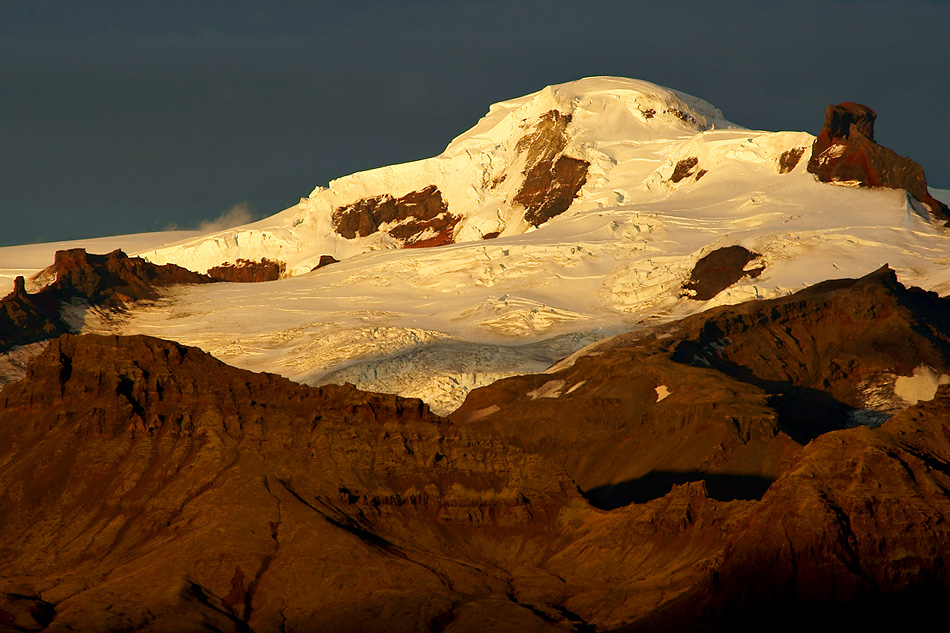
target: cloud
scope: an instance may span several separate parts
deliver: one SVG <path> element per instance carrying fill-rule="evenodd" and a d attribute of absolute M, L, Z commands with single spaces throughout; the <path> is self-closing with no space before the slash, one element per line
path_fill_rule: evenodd
<path fill-rule="evenodd" d="M 216 219 L 203 221 L 198 225 L 198 230 L 207 232 L 223 230 L 251 222 L 257 219 L 256 209 L 253 204 L 246 202 L 240 202 L 224 211 Z"/>
<path fill-rule="evenodd" d="M 209 232 L 220 231 L 251 222 L 259 218 L 255 207 L 251 202 L 240 202 L 225 210 L 218 216 L 213 219 L 201 221 L 198 225 L 196 230 L 204 232 Z M 165 225 L 163 230 L 168 231 L 189 230 L 176 223 L 172 222 Z"/>

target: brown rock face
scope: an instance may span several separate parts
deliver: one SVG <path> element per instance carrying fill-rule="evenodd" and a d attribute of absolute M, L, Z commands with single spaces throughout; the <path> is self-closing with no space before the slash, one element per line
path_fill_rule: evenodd
<path fill-rule="evenodd" d="M 950 208 L 930 195 L 922 167 L 911 159 L 900 156 L 891 150 L 881 146 L 874 140 L 874 122 L 877 114 L 865 105 L 848 102 L 828 106 L 822 131 L 814 142 L 808 170 L 823 182 L 857 182 L 862 186 L 904 189 L 919 200 L 928 205 L 933 213 L 943 219 L 950 219 Z"/>
<path fill-rule="evenodd" d="M 524 217 L 532 226 L 538 226 L 568 209 L 586 181 L 589 162 L 563 155 L 568 140 L 566 130 L 572 116 L 551 110 L 540 117 L 531 132 L 519 140 L 515 151 L 525 156 L 524 181 L 512 201 L 525 207 Z"/>
<path fill-rule="evenodd" d="M 0 526 L 6 537 L 0 556 L 0 591 L 37 596 L 55 606 L 54 626 L 85 631 L 142 630 L 250 630 L 417 631 L 452 626 L 464 631 L 499 614 L 532 630 L 567 630 L 579 617 L 565 602 L 564 583 L 574 584 L 567 562 L 543 562 L 550 544 L 566 539 L 575 549 L 586 536 L 558 523 L 561 512 L 578 513 L 619 532 L 644 519 L 601 517 L 587 506 L 557 468 L 491 438 L 470 434 L 430 414 L 420 401 L 363 393 L 350 386 L 304 387 L 275 376 L 235 370 L 194 349 L 145 337 L 61 337 L 33 362 L 26 379 L 0 390 Z M 683 514 L 676 501 L 670 519 Z M 665 508 L 653 508 L 651 515 L 666 516 Z"/>
<path fill-rule="evenodd" d="M 55 275 L 55 280 L 48 287 L 63 296 L 82 296 L 97 305 L 116 307 L 129 300 L 150 300 L 158 297 L 159 293 L 156 288 L 185 283 L 207 283 L 211 281 L 208 277 L 173 264 L 158 266 L 150 263 L 139 257 L 130 258 L 119 249 L 105 255 L 89 254 L 82 248 L 56 252 L 53 265 L 41 272 L 40 276 Z"/>
<path fill-rule="evenodd" d="M 692 299 L 705 301 L 713 298 L 721 292 L 744 277 L 756 278 L 765 270 L 765 265 L 746 270 L 748 264 L 762 256 L 741 246 L 736 245 L 717 249 L 702 258 L 696 263 L 688 281 L 684 284 L 684 288 Z"/>
<path fill-rule="evenodd" d="M 14 291 L 0 301 L 0 352 L 4 352 L 12 347 L 27 344 L 54 337 L 68 331 L 68 327 L 59 314 L 59 304 L 52 296 L 30 295 L 26 292 L 23 277 L 16 277 Z"/>
<path fill-rule="evenodd" d="M 283 261 L 276 261 L 263 258 L 258 262 L 245 259 L 238 259 L 236 263 L 225 263 L 207 270 L 209 276 L 215 281 L 248 283 L 278 280 L 285 271 L 286 265 Z"/>
<path fill-rule="evenodd" d="M 892 391 L 894 375 L 909 376 L 920 363 L 942 371 L 950 365 L 950 321 L 945 300 L 916 289 L 905 289 L 887 268 L 860 279 L 828 282 L 784 298 L 718 308 L 682 320 L 651 335 L 618 337 L 560 371 L 506 379 L 472 392 L 451 419 L 516 436 L 518 445 L 559 460 L 595 503 L 609 505 L 646 499 L 678 482 L 703 480 L 712 495 L 725 500 L 760 492 L 783 471 L 782 462 L 815 436 L 844 427 L 869 414 L 865 409 L 874 405 L 882 418 L 901 405 Z"/>
<path fill-rule="evenodd" d="M 549 374 L 508 379 L 475 391 L 449 420 L 432 415 L 420 401 L 359 391 L 350 385 L 314 388 L 230 367 L 199 350 L 147 337 L 63 336 L 32 362 L 25 379 L 0 389 L 0 626 L 15 630 L 138 631 L 590 631 L 746 630 L 771 618 L 799 627 L 822 616 L 837 624 L 876 626 L 896 607 L 921 618 L 946 616 L 950 580 L 950 388 L 944 386 L 935 400 L 907 408 L 877 428 L 844 428 L 851 406 L 861 406 L 865 380 L 925 363 L 942 372 L 950 359 L 950 324 L 944 299 L 899 285 L 891 270 L 883 269 L 862 279 L 832 281 L 782 299 L 718 308 L 646 334 L 617 337 Z"/>
<path fill-rule="evenodd" d="M 778 170 L 780 174 L 786 174 L 791 172 L 797 166 L 805 152 L 804 146 L 787 150 L 780 155 Z"/>
<path fill-rule="evenodd" d="M 687 177 L 693 175 L 694 169 L 698 164 L 698 157 L 688 157 L 688 158 L 680 160 L 675 167 L 673 173 L 671 174 L 670 181 L 674 183 L 678 183 Z M 697 176 L 697 180 L 702 176 Z"/>
<path fill-rule="evenodd" d="M 44 340 L 72 330 L 59 313 L 64 304 L 77 301 L 87 305 L 117 309 L 131 301 L 156 299 L 159 295 L 159 288 L 182 283 L 209 283 L 210 278 L 172 264 L 157 266 L 139 258 L 129 258 L 120 249 L 105 255 L 87 254 L 83 248 L 56 252 L 53 264 L 37 276 L 54 278 L 53 282 L 32 296 L 26 292 L 23 277 L 16 278 L 14 291 L 0 302 L 0 353 L 14 346 Z"/>
<path fill-rule="evenodd" d="M 906 288 L 897 281 L 894 271 L 886 267 L 859 279 L 826 281 L 784 298 L 713 309 L 682 321 L 683 332 L 692 332 L 677 345 L 674 358 L 698 366 L 715 368 L 746 380 L 769 386 L 789 385 L 822 392 L 851 407 L 862 407 L 885 394 L 875 393 L 875 382 L 887 374 L 909 376 L 918 365 L 925 364 L 942 371 L 950 364 L 950 316 L 948 300 L 916 288 Z"/>
<path fill-rule="evenodd" d="M 947 441 L 950 390 L 942 387 L 933 401 L 914 406 L 875 429 L 861 427 L 825 434 L 806 446 L 793 466 L 771 486 L 726 546 L 718 574 L 679 597 L 650 618 L 651 624 L 641 630 L 747 630 L 760 627 L 764 618 L 782 617 L 780 630 L 795 631 L 817 621 L 838 627 L 882 630 L 919 617 L 946 617 L 950 575 L 946 566 L 950 532 L 945 524 L 950 505 L 950 470 L 946 466 L 950 448 Z"/>
<path fill-rule="evenodd" d="M 319 260 L 316 266 L 311 269 L 311 272 L 319 269 L 334 263 L 339 263 L 339 261 L 334 257 L 330 255 L 322 255 Z"/>
<path fill-rule="evenodd" d="M 387 194 L 360 200 L 352 204 L 336 209 L 333 214 L 333 226 L 340 235 L 349 239 L 367 236 L 379 230 L 382 224 L 396 224 L 387 230 L 390 235 L 402 241 L 405 247 L 437 246 L 452 243 L 454 229 L 460 218 L 449 213 L 447 204 L 437 186 L 431 185 L 423 189 L 395 198 Z"/>

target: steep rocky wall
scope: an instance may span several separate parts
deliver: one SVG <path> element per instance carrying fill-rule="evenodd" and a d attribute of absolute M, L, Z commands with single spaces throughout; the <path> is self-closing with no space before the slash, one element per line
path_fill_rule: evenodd
<path fill-rule="evenodd" d="M 930 195 L 923 169 L 919 164 L 880 145 L 874 140 L 874 122 L 877 114 L 869 107 L 851 102 L 828 106 L 822 130 L 814 142 L 808 170 L 823 182 L 854 182 L 862 186 L 904 189 L 929 207 L 936 216 L 945 220 L 950 219 L 950 208 Z"/>
<path fill-rule="evenodd" d="M 530 132 L 521 138 L 516 145 L 516 151 L 524 157 L 523 182 L 511 201 L 524 207 L 524 219 L 533 226 L 538 226 L 568 209 L 586 181 L 589 162 L 562 154 L 568 143 L 567 126 L 571 120 L 571 116 L 552 109 L 540 117 Z"/>
<path fill-rule="evenodd" d="M 437 246 L 452 243 L 454 228 L 461 218 L 450 213 L 441 192 L 434 184 L 396 199 L 388 194 L 362 199 L 335 210 L 332 217 L 334 229 L 345 238 L 365 237 L 380 230 L 381 226 L 386 225 L 388 233 L 402 242 L 405 247 Z"/>
<path fill-rule="evenodd" d="M 210 268 L 206 273 L 215 281 L 247 283 L 278 280 L 284 272 L 286 267 L 284 262 L 262 258 L 259 262 L 245 259 L 239 259 L 233 264 L 227 262 L 221 265 Z"/>

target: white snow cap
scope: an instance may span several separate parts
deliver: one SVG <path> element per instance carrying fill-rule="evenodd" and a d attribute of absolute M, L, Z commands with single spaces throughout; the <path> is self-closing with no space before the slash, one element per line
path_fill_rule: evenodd
<path fill-rule="evenodd" d="M 601 189 L 617 166 L 639 151 L 641 181 L 652 174 L 655 160 L 664 158 L 664 149 L 671 140 L 681 140 L 710 129 L 736 129 L 715 107 L 698 98 L 644 81 L 612 77 L 595 77 L 548 87 L 530 95 L 490 105 L 489 112 L 472 128 L 454 139 L 438 157 L 360 172 L 331 181 L 328 187 L 319 186 L 297 205 L 266 219 L 142 254 L 153 263 L 175 263 L 200 272 L 223 263 L 241 259 L 259 260 L 265 257 L 286 262 L 288 276 L 309 272 L 324 253 L 342 259 L 372 250 L 398 246 L 384 232 L 350 240 L 339 236 L 332 227 L 333 210 L 363 199 L 389 194 L 397 198 L 432 185 L 437 186 L 453 215 L 462 217 L 455 230 L 455 242 L 479 240 L 489 233 L 520 234 L 532 227 L 520 220 L 521 208 L 513 208 L 510 199 L 522 180 L 520 173 L 525 164 L 516 146 L 545 113 L 555 110 L 570 117 L 563 154 L 592 164 L 580 199 Z"/>

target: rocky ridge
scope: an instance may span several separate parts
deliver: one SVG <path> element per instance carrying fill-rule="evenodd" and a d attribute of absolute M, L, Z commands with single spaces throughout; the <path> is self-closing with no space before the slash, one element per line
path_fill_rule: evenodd
<path fill-rule="evenodd" d="M 209 283 L 213 279 L 172 264 L 157 266 L 137 257 L 131 259 L 119 249 L 104 255 L 88 254 L 83 248 L 56 252 L 53 264 L 36 275 L 30 282 L 41 287 L 36 293 L 28 293 L 23 277 L 16 278 L 14 291 L 0 301 L 0 352 L 5 352 L 12 347 L 49 339 L 64 333 L 76 331 L 76 326 L 63 314 L 71 306 L 83 311 L 91 307 L 106 309 L 119 309 L 134 301 L 158 299 L 161 288 L 181 284 Z"/>
<path fill-rule="evenodd" d="M 412 630 L 657 631 L 748 625 L 772 608 L 789 612 L 789 625 L 849 607 L 849 624 L 872 624 L 897 605 L 914 604 L 916 616 L 944 614 L 950 579 L 948 387 L 915 405 L 898 401 L 896 381 L 922 363 L 944 372 L 950 363 L 950 331 L 944 298 L 901 286 L 886 267 L 864 278 L 828 282 L 783 299 L 720 308 L 641 334 L 613 338 L 539 375 L 508 379 L 475 391 L 449 420 L 432 415 L 421 401 L 359 391 L 351 386 L 305 387 L 276 376 L 234 369 L 195 349 L 147 337 L 62 336 L 33 361 L 25 378 L 0 390 L 0 567 L 0 618 L 23 630 L 408 631 Z M 851 425 L 868 409 L 881 413 L 877 427 Z"/>

